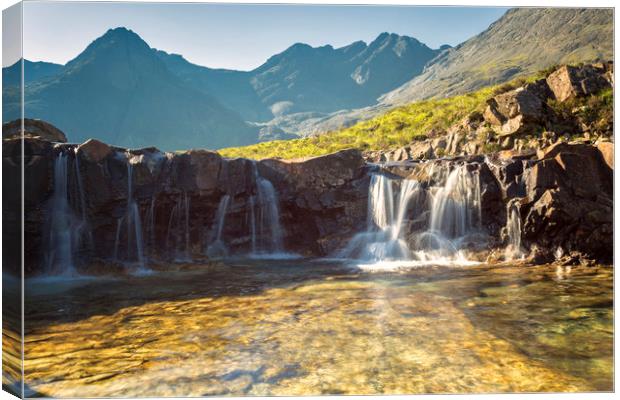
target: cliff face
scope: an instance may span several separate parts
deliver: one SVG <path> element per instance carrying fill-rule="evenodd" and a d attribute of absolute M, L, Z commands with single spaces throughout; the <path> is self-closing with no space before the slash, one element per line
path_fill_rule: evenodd
<path fill-rule="evenodd" d="M 154 260 L 185 260 L 205 257 L 217 236 L 222 198 L 228 196 L 220 235 L 231 255 L 272 250 L 273 223 L 281 225 L 283 250 L 309 256 L 326 254 L 355 232 L 365 220 L 368 179 L 365 162 L 358 151 L 344 151 L 323 158 L 297 162 L 270 160 L 255 162 L 245 159 L 224 159 L 214 152 L 198 150 L 176 153 L 164 153 L 153 148 L 130 150 L 112 147 L 93 139 L 80 145 L 55 144 L 39 139 L 25 139 L 25 274 L 36 274 L 53 268 L 54 248 L 54 225 L 61 211 L 64 228 L 70 231 L 75 265 L 85 265 L 94 259 L 138 261 L 136 221 L 139 227 L 144 256 Z M 11 232 L 11 258 L 8 264 L 14 270 L 19 266 L 19 193 L 12 192 L 5 199 L 5 232 Z M 20 178 L 19 139 L 6 139 L 3 148 L 6 185 L 17 186 Z M 269 221 L 271 205 L 279 206 L 277 222 Z M 262 191 L 260 183 L 268 181 L 274 194 Z M 138 221 L 130 211 L 134 202 L 137 207 Z M 66 207 L 58 206 L 66 198 Z"/>
<path fill-rule="evenodd" d="M 152 148 L 129 150 L 90 140 L 80 145 L 47 142 L 39 138 L 28 138 L 24 141 L 25 165 L 25 271 L 27 275 L 57 272 L 57 264 L 71 263 L 77 272 L 125 272 L 138 262 L 165 265 L 171 261 L 205 260 L 223 255 L 293 252 L 306 256 L 328 256 L 345 247 L 354 235 L 365 230 L 368 222 L 369 186 L 373 174 L 389 176 L 402 187 L 403 178 L 416 180 L 422 189 L 425 202 L 407 208 L 403 220 L 405 240 L 413 244 L 432 223 L 433 211 L 429 203 L 441 188 L 446 188 L 452 172 L 459 168 L 475 180 L 467 181 L 478 190 L 480 221 L 478 228 L 485 239 L 463 244 L 478 259 L 492 259 L 508 242 L 507 226 L 513 209 L 520 225 L 519 240 L 528 249 L 535 262 L 546 262 L 564 255 L 572 259 L 611 260 L 613 245 L 613 199 L 612 194 L 613 144 L 604 141 L 597 146 L 585 144 L 557 144 L 536 155 L 517 156 L 501 154 L 382 164 L 367 164 L 358 151 L 348 150 L 312 159 L 288 161 L 269 159 L 257 162 L 245 159 L 225 159 L 213 152 L 198 150 L 167 154 Z M 14 272 L 19 270 L 19 193 L 5 191 L 4 232 L 9 235 L 6 266 Z M 7 188 L 20 182 L 19 139 L 4 139 L 3 160 Z"/>

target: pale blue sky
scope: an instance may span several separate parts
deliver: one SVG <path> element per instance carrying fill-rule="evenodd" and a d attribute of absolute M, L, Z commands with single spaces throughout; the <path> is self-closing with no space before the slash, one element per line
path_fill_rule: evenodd
<path fill-rule="evenodd" d="M 249 70 L 259 66 L 270 56 L 282 51 L 296 42 L 303 42 L 315 46 L 330 44 L 337 48 L 359 40 L 369 42 L 384 31 L 412 36 L 434 48 L 444 44 L 456 45 L 482 31 L 505 12 L 506 8 L 374 6 L 274 5 L 259 5 L 148 3 L 72 3 L 31 1 L 24 3 L 24 55 L 26 59 L 66 63 L 109 28 L 124 26 L 136 32 L 152 47 L 180 54 L 196 64 L 213 67 Z"/>

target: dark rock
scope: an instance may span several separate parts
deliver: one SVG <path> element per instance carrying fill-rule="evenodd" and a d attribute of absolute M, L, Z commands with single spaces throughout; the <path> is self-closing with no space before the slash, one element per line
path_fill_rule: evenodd
<path fill-rule="evenodd" d="M 23 137 L 28 138 L 39 139 L 52 142 L 57 142 L 66 143 L 67 139 L 64 133 L 50 123 L 41 120 L 25 118 L 23 120 L 24 128 Z M 18 119 L 4 124 L 3 123 L 2 130 L 3 139 L 12 138 L 20 138 L 22 135 L 22 119 Z"/>

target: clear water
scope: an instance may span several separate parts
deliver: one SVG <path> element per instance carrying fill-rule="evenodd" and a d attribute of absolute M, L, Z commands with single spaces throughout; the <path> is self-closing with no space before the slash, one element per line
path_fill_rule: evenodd
<path fill-rule="evenodd" d="M 35 281 L 26 282 L 25 380 L 30 394 L 55 397 L 253 395 L 380 394 L 439 393 L 607 391 L 613 390 L 613 276 L 611 267 L 575 268 L 504 266 L 424 267 L 394 272 L 370 273 L 322 260 L 241 260 L 225 264 L 188 266 L 182 271 L 114 279 Z"/>

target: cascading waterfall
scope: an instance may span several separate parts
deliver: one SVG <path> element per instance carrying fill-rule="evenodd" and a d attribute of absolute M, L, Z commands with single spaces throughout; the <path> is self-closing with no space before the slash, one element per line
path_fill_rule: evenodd
<path fill-rule="evenodd" d="M 506 225 L 507 243 L 505 251 L 505 259 L 510 260 L 521 259 L 525 256 L 525 252 L 522 246 L 521 237 L 521 220 L 520 211 L 517 203 L 521 199 L 515 198 L 510 201 L 507 206 L 507 221 Z"/>
<path fill-rule="evenodd" d="M 224 227 L 227 212 L 230 200 L 230 195 L 224 195 L 220 200 L 215 216 L 216 226 L 215 224 L 214 239 L 207 249 L 207 253 L 210 258 L 218 258 L 227 256 L 228 252 L 227 248 L 222 239 L 222 234 Z"/>
<path fill-rule="evenodd" d="M 251 248 L 252 254 L 256 254 L 256 228 L 255 205 L 255 196 L 250 196 L 249 200 L 250 218 L 250 224 L 251 244 Z"/>
<path fill-rule="evenodd" d="M 121 237 L 122 225 L 125 224 L 126 232 L 126 256 L 124 261 L 133 262 L 137 265 L 135 272 L 140 273 L 147 272 L 144 254 L 144 247 L 142 226 L 139 208 L 137 203 L 133 197 L 133 170 L 131 161 L 127 158 L 127 202 L 125 215 L 118 219 L 114 253 L 114 259 L 120 260 L 119 248 Z"/>
<path fill-rule="evenodd" d="M 178 198 L 174 207 L 172 208 L 168 223 L 166 239 L 166 249 L 173 260 L 185 262 L 191 260 L 190 237 L 190 199 L 184 191 Z"/>
<path fill-rule="evenodd" d="M 253 197 L 251 201 L 252 207 L 251 211 L 252 219 L 251 225 L 252 245 L 252 254 L 256 255 L 265 254 L 281 254 L 284 252 L 283 239 L 284 233 L 280 223 L 279 200 L 273 184 L 267 179 L 261 176 L 255 163 L 252 166 L 255 179 L 257 196 L 255 201 Z"/>
<path fill-rule="evenodd" d="M 46 249 L 44 255 L 45 270 L 47 274 L 71 276 L 77 274 L 75 266 L 76 254 L 88 246 L 92 247 L 92 236 L 87 221 L 87 215 L 86 202 L 78 163 L 77 150 L 72 153 L 73 168 L 69 167 L 70 158 L 68 154 L 61 151 L 56 158 L 54 165 L 54 190 L 50 202 L 51 210 Z"/>
<path fill-rule="evenodd" d="M 75 224 L 75 216 L 70 207 L 68 195 L 68 181 L 67 158 L 66 154 L 60 153 L 56 159 L 54 166 L 54 190 L 51 202 L 52 211 L 51 215 L 49 239 L 46 254 L 46 270 L 49 274 L 72 275 L 76 272 L 73 262 L 73 245 L 74 241 L 72 237 L 73 227 Z"/>
<path fill-rule="evenodd" d="M 413 197 L 421 193 L 419 182 L 412 180 L 402 180 L 396 201 L 394 195 L 393 186 L 397 181 L 382 174 L 372 174 L 369 190 L 367 231 L 355 236 L 341 253 L 340 257 L 355 258 L 369 262 L 406 260 L 410 258 L 411 253 L 407 244 L 403 237 L 402 230 L 406 212 Z"/>
<path fill-rule="evenodd" d="M 440 180 L 445 181 L 441 186 L 424 188 L 416 180 L 391 178 L 381 173 L 372 173 L 369 189 L 367 230 L 355 236 L 339 254 L 341 258 L 355 259 L 379 268 L 385 268 L 411 265 L 469 263 L 465 257 L 462 248 L 465 240 L 481 230 L 480 184 L 478 172 L 469 170 L 466 165 L 458 165 L 451 171 L 439 171 Z M 423 217 L 428 214 L 427 229 L 408 235 L 409 241 L 403 231 L 407 220 Z"/>

